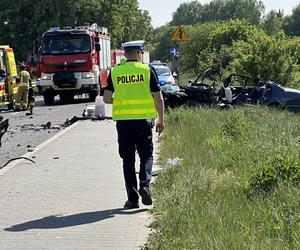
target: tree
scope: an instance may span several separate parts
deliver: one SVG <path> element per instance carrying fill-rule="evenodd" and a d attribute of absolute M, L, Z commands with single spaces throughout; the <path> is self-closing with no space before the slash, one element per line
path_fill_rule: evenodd
<path fill-rule="evenodd" d="M 171 42 L 171 37 L 174 32 L 176 29 L 176 27 L 167 25 L 168 26 L 162 26 L 154 31 L 154 35 L 151 41 L 155 49 L 151 51 L 151 57 L 157 59 L 159 59 L 163 61 L 169 60 L 169 49 L 175 47 L 176 45 L 172 40 Z"/>
<path fill-rule="evenodd" d="M 186 31 L 189 35 L 189 41 L 183 44 L 181 52 L 181 63 L 183 71 L 193 71 L 193 74 L 197 75 L 207 67 L 208 67 L 207 62 L 208 57 L 206 57 L 207 53 L 205 52 L 209 51 L 208 47 L 210 42 L 210 38 L 212 33 L 216 28 L 216 22 L 209 22 L 204 24 L 199 24 L 195 26 L 191 26 L 185 27 Z"/>
<path fill-rule="evenodd" d="M 297 65 L 297 61 L 300 56 L 300 43 L 295 39 L 286 38 L 284 34 L 277 36 L 269 36 L 260 32 L 252 35 L 251 39 L 247 41 L 236 41 L 231 48 L 235 54 L 235 58 L 232 60 L 231 65 L 232 70 L 236 72 L 241 72 L 255 76 L 260 75 L 262 78 L 275 81 L 284 86 L 288 86 L 298 88 L 300 87 L 300 77 L 299 66 Z"/>
<path fill-rule="evenodd" d="M 35 1 L 25 0 L 21 1 L 17 0 L 0 0 L 0 44 L 8 44 L 14 48 L 17 58 L 23 59 L 25 50 L 33 47 L 34 40 L 40 37 L 49 27 L 60 26 L 60 27 L 69 26 L 89 25 L 93 23 L 97 23 L 101 26 L 108 27 L 112 35 L 112 47 L 116 48 L 120 48 L 121 42 L 127 41 L 133 39 L 143 39 L 148 40 L 151 35 L 152 27 L 150 24 L 151 19 L 148 12 L 140 9 L 137 0 L 113 0 L 109 1 L 103 0 L 47 0 Z"/>
<path fill-rule="evenodd" d="M 300 46 L 299 39 L 286 37 L 283 32 L 279 33 L 274 36 L 267 35 L 262 29 L 243 20 L 231 20 L 218 23 L 212 23 L 199 24 L 194 26 L 186 27 L 190 35 L 190 40 L 183 45 L 181 56 L 181 65 L 185 65 L 182 69 L 186 72 L 199 73 L 208 68 L 215 68 L 219 73 L 219 78 L 223 79 L 230 73 L 240 73 L 255 76 L 259 75 L 266 80 L 273 80 L 285 86 L 300 87 L 300 72 L 297 62 L 300 57 Z"/>
<path fill-rule="evenodd" d="M 291 15 L 286 17 L 284 21 L 284 30 L 287 35 L 299 36 L 300 34 L 300 3 L 298 6 L 294 8 Z"/>
<path fill-rule="evenodd" d="M 271 10 L 264 19 L 262 24 L 262 28 L 264 29 L 266 33 L 270 35 L 274 35 L 281 31 L 283 27 L 284 16 L 282 11 L 279 11 Z"/>
<path fill-rule="evenodd" d="M 170 25 L 186 25 L 198 23 L 200 21 L 202 14 L 203 7 L 198 1 L 194 0 L 194 1 L 184 3 L 179 5 L 179 6 L 173 14 L 173 17 L 171 22 Z"/>
<path fill-rule="evenodd" d="M 144 11 L 140 9 L 137 0 L 109 0 L 111 1 L 102 0 L 102 13 L 105 14 L 103 19 L 103 23 L 112 31 L 112 47 L 116 48 L 120 48 L 121 43 L 126 41 L 139 39 L 143 39 L 147 41 L 150 39 L 152 32 L 151 19 L 149 15 L 148 11 Z"/>
<path fill-rule="evenodd" d="M 202 5 L 197 1 L 190 2 L 181 4 L 174 13 L 171 25 L 182 25 L 195 24 L 200 22 L 217 21 L 222 21 L 232 19 L 244 19 L 253 24 L 259 24 L 261 20 L 262 13 L 264 12 L 264 6 L 261 0 L 214 0 L 209 3 Z"/>
<path fill-rule="evenodd" d="M 213 0 L 208 4 L 204 6 L 205 10 L 204 11 L 203 21 L 220 21 L 232 19 L 244 19 L 253 24 L 259 24 L 261 16 L 264 10 L 264 6 L 261 0 Z"/>
<path fill-rule="evenodd" d="M 231 20 L 218 23 L 214 22 L 199 24 L 189 28 L 190 40 L 186 43 L 184 45 L 182 49 L 182 65 L 184 65 L 184 70 L 188 70 L 192 69 L 198 73 L 198 74 L 207 68 L 216 68 L 222 74 L 223 70 L 228 68 L 232 59 L 234 56 L 231 50 L 229 50 L 235 41 L 240 40 L 248 40 L 253 33 L 257 32 L 257 28 L 244 20 Z"/>

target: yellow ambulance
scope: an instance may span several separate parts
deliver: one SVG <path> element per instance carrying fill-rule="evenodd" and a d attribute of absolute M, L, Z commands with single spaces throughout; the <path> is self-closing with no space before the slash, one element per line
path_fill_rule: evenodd
<path fill-rule="evenodd" d="M 5 106 L 6 104 L 9 109 L 13 109 L 14 105 L 14 97 L 17 92 L 18 87 L 17 86 L 16 81 L 17 75 L 17 71 L 15 59 L 13 51 L 14 50 L 7 45 L 0 45 L 0 106 Z"/>

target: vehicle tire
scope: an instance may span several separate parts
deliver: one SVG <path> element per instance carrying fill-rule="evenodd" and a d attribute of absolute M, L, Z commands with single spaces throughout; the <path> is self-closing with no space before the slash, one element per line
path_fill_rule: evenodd
<path fill-rule="evenodd" d="M 54 94 L 52 92 L 48 91 L 46 91 L 43 95 L 44 101 L 46 105 L 53 105 L 54 103 Z"/>
<path fill-rule="evenodd" d="M 14 104 L 12 103 L 11 103 L 7 104 L 8 111 L 9 110 L 15 109 L 14 108 Z"/>
<path fill-rule="evenodd" d="M 89 92 L 89 100 L 92 102 L 94 102 L 96 97 L 98 96 L 98 91 L 96 90 L 91 90 L 91 92 Z"/>
<path fill-rule="evenodd" d="M 69 103 L 73 103 L 74 99 L 74 94 L 70 93 L 62 93 L 64 94 L 59 94 L 60 101 L 65 104 L 66 102 L 66 104 Z"/>
<path fill-rule="evenodd" d="M 162 92 L 163 99 L 164 103 L 165 110 L 169 110 L 167 109 L 171 106 L 170 103 L 170 99 L 169 95 L 170 97 L 169 93 Z"/>
<path fill-rule="evenodd" d="M 101 86 L 100 91 L 100 96 L 103 96 L 104 94 L 105 88 L 102 88 Z"/>

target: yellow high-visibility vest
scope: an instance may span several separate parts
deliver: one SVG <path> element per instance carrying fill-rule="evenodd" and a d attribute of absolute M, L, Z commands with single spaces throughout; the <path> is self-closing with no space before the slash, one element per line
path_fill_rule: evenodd
<path fill-rule="evenodd" d="M 148 65 L 135 61 L 131 61 L 112 68 L 111 73 L 112 80 L 114 88 L 113 105 L 113 109 L 112 114 L 113 120 L 123 120 L 140 119 L 155 118 L 157 114 L 155 106 L 153 97 L 151 93 L 150 84 L 150 69 Z"/>
<path fill-rule="evenodd" d="M 19 86 L 24 86 L 28 87 L 26 86 L 30 87 L 29 86 L 30 75 L 28 71 L 24 70 L 23 69 L 20 73 L 20 81 L 21 79 Z"/>

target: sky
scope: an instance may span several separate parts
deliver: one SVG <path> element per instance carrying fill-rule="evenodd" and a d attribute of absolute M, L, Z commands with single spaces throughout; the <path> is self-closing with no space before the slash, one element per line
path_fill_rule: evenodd
<path fill-rule="evenodd" d="M 152 24 L 155 28 L 165 24 L 165 23 L 170 22 L 172 18 L 172 14 L 177 8 L 180 4 L 185 2 L 189 2 L 191 0 L 138 0 L 141 9 L 148 10 L 152 19 Z M 285 15 L 290 15 L 293 8 L 300 4 L 300 0 L 262 0 L 265 6 L 266 13 L 273 9 L 276 10 L 283 10 Z M 210 0 L 197 0 L 203 4 L 210 2 Z"/>

